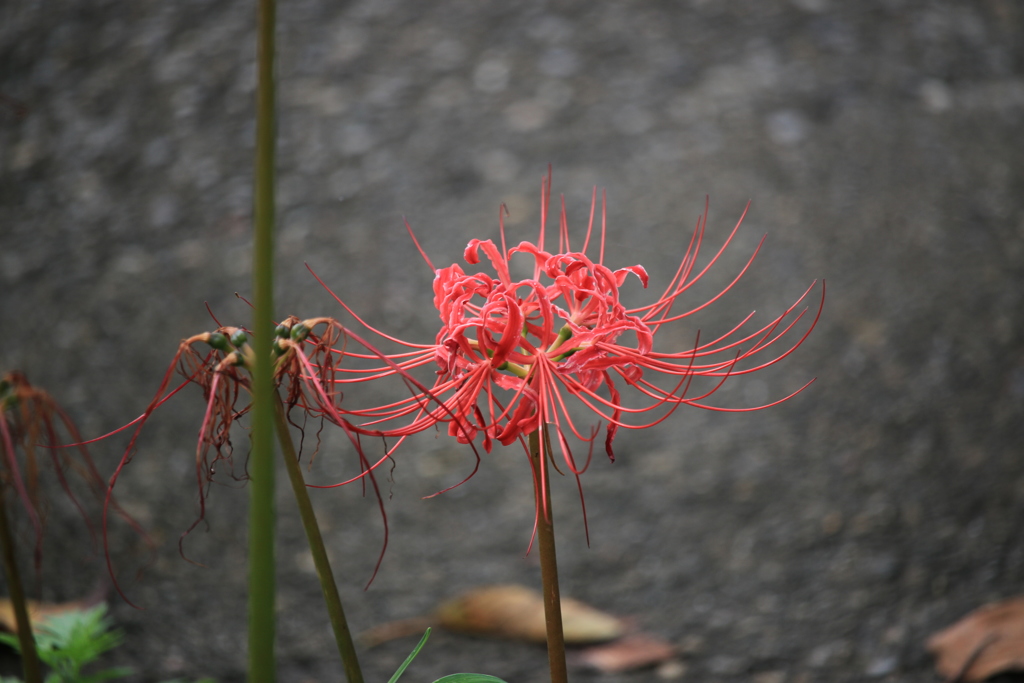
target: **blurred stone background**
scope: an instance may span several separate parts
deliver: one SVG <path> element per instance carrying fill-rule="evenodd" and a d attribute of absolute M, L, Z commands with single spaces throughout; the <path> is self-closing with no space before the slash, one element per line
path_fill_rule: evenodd
<path fill-rule="evenodd" d="M 681 411 L 654 430 L 621 433 L 614 465 L 599 457 L 584 478 L 592 542 L 587 549 L 573 481 L 556 482 L 563 592 L 623 616 L 681 646 L 684 667 L 612 676 L 574 671 L 574 680 L 647 681 L 659 676 L 698 681 L 935 681 L 923 639 L 987 600 L 1019 593 L 1024 575 L 1024 427 L 1024 205 L 1021 146 L 1024 116 L 1024 8 L 1013 0 L 773 0 L 589 2 L 359 1 L 283 0 L 280 5 L 278 311 L 303 316 L 343 313 L 303 268 L 306 261 L 369 320 L 406 339 L 429 342 L 436 332 L 430 275 L 402 227 L 406 217 L 436 265 L 457 261 L 468 238 L 496 237 L 498 205 L 508 203 L 510 240 L 535 238 L 540 180 L 550 162 L 575 229 L 585 226 L 592 186 L 608 188 L 610 264 L 647 266 L 655 295 L 674 271 L 706 196 L 710 196 L 709 244 L 717 247 L 751 199 L 746 225 L 706 288 L 727 283 L 765 232 L 768 242 L 744 282 L 699 321 L 704 334 L 721 333 L 756 307 L 762 320 L 783 310 L 817 277 L 829 282 L 820 328 L 775 372 L 726 385 L 717 403 L 741 407 L 784 395 L 816 375 L 813 387 L 785 405 L 750 415 Z M 205 301 L 223 322 L 248 322 L 249 274 L 255 35 L 254 3 L 236 1 L 6 0 L 0 11 L 0 369 L 17 368 L 58 397 L 89 437 L 120 426 L 143 411 L 180 339 L 212 327 Z M 439 499 L 420 500 L 470 472 L 473 455 L 447 438 L 430 436 L 405 449 L 384 488 L 392 536 L 379 576 L 365 593 L 383 536 L 375 501 L 353 488 L 316 494 L 354 629 L 428 612 L 439 599 L 483 582 L 539 583 L 535 555 L 524 559 L 533 514 L 528 467 L 515 448 L 489 455 L 474 480 Z M 180 395 L 146 429 L 135 460 L 119 487 L 121 500 L 161 544 L 143 579 L 131 579 L 148 555 L 127 529 L 113 528 L 114 561 L 141 611 L 111 600 L 128 640 L 108 661 L 136 667 L 138 682 L 208 675 L 227 683 L 245 677 L 245 490 L 216 486 L 204 526 L 185 542 L 199 568 L 180 559 L 175 540 L 196 516 L 192 461 L 202 402 L 194 392 Z M 341 676 L 319 590 L 282 472 L 279 535 L 281 681 L 330 681 Z M 436 633 L 407 676 L 426 681 L 454 671 L 485 671 L 518 683 L 546 680 L 544 649 Z M 77 599 L 103 580 L 102 556 L 90 555 L 74 515 L 55 510 L 41 585 L 45 600 Z M 369 680 L 385 680 L 415 643 L 407 638 L 362 655 Z M 329 437 L 313 470 L 326 480 L 350 452 Z M 111 472 L 127 440 L 117 437 L 93 450 L 101 471 Z M 695 327 L 665 341 L 686 345 Z"/>

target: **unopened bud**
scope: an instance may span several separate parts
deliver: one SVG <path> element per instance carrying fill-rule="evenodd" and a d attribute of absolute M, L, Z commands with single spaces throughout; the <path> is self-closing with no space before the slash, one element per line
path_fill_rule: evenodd
<path fill-rule="evenodd" d="M 223 333 L 215 332 L 209 335 L 207 342 L 212 348 L 222 351 L 227 351 L 229 346 L 227 337 Z"/>
<path fill-rule="evenodd" d="M 234 332 L 231 336 L 230 340 L 232 345 L 236 348 L 240 348 L 246 344 L 248 340 L 247 334 L 243 330 L 239 329 Z"/>
<path fill-rule="evenodd" d="M 310 330 L 307 326 L 302 323 L 298 323 L 292 327 L 290 334 L 292 340 L 298 342 L 303 341 L 308 337 Z"/>

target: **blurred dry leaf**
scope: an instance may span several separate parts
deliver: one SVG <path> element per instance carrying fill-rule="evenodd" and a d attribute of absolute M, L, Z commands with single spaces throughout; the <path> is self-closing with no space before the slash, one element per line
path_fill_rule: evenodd
<path fill-rule="evenodd" d="M 63 603 L 46 603 L 33 600 L 26 600 L 30 620 L 33 625 L 33 630 L 38 630 L 40 624 L 44 622 L 48 617 L 74 611 L 79 611 L 94 606 L 96 602 L 75 601 Z M 17 625 L 13 606 L 9 598 L 0 598 L 0 630 L 17 633 Z"/>
<path fill-rule="evenodd" d="M 653 666 L 674 658 L 676 654 L 674 646 L 659 637 L 644 633 L 626 636 L 608 644 L 590 647 L 578 653 L 574 660 L 576 664 L 597 670 L 603 673 L 618 673 Z"/>
<path fill-rule="evenodd" d="M 542 643 L 546 641 L 546 631 L 543 598 L 539 592 L 519 585 L 497 585 L 474 589 L 442 604 L 435 613 L 440 626 L 453 631 L 477 635 Z M 573 599 L 562 597 L 563 628 L 566 644 L 580 644 L 607 641 L 621 636 L 624 631 L 623 623 L 618 619 Z"/>
<path fill-rule="evenodd" d="M 1017 597 L 981 607 L 951 626 L 931 636 L 927 643 L 927 648 L 936 658 L 936 668 L 939 674 L 948 680 L 971 682 L 980 681 L 999 673 L 1024 670 L 1024 597 Z"/>
<path fill-rule="evenodd" d="M 417 617 L 384 623 L 363 632 L 359 637 L 364 646 L 373 647 L 394 639 L 421 634 L 429 626 L 437 626 L 451 631 L 473 635 L 542 643 L 547 642 L 543 598 L 539 592 L 519 585 L 496 585 L 479 587 L 444 602 L 428 617 Z M 565 643 L 572 645 L 588 644 L 612 640 L 623 635 L 627 629 L 623 621 L 570 598 L 561 597 Z"/>

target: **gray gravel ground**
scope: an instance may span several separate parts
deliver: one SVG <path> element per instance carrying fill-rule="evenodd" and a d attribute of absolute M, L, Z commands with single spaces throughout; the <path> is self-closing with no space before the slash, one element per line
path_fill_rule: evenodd
<path fill-rule="evenodd" d="M 783 406 L 748 415 L 681 412 L 656 429 L 621 434 L 615 464 L 599 458 L 584 478 L 592 542 L 587 549 L 573 481 L 556 485 L 563 592 L 624 616 L 680 645 L 683 667 L 613 676 L 573 671 L 574 681 L 634 682 L 676 677 L 692 681 L 936 681 L 923 639 L 984 601 L 1019 593 L 1024 579 L 1024 426 L 1024 174 L 1020 143 L 1024 118 L 1024 8 L 1013 0 L 691 0 L 687 2 L 470 2 L 288 0 L 280 5 L 279 311 L 304 316 L 342 313 L 302 266 L 305 261 L 370 319 L 404 338 L 430 342 L 437 331 L 427 270 L 403 230 L 406 216 L 436 264 L 455 262 L 469 237 L 495 237 L 499 203 L 509 204 L 514 240 L 535 237 L 540 179 L 550 162 L 574 226 L 584 225 L 592 186 L 607 187 L 612 265 L 645 264 L 657 288 L 670 277 L 707 194 L 711 199 L 710 242 L 718 244 L 751 199 L 746 225 L 710 284 L 727 282 L 765 232 L 769 240 L 744 283 L 699 321 L 709 335 L 755 309 L 764 317 L 780 311 L 817 277 L 829 281 L 825 315 L 811 338 L 774 373 L 728 384 L 718 403 L 739 406 L 784 395 L 815 375 L 813 388 Z M 180 338 L 212 327 L 204 301 L 225 321 L 247 322 L 248 310 L 233 294 L 249 292 L 255 21 L 252 3 L 234 1 L 7 0 L 0 7 L 0 368 L 19 368 L 62 400 L 88 436 L 114 428 L 142 412 Z M 392 537 L 382 570 L 365 593 L 382 536 L 375 503 L 354 489 L 315 494 L 355 629 L 426 612 L 441 598 L 482 582 L 538 582 L 535 556 L 524 558 L 533 511 L 526 462 L 514 449 L 493 453 L 469 484 L 437 499 L 420 499 L 468 473 L 473 457 L 446 437 L 427 436 L 404 450 L 385 489 Z M 191 449 L 202 408 L 195 393 L 179 396 L 152 422 L 121 488 L 121 499 L 162 544 L 142 581 L 130 577 L 146 555 L 125 528 L 113 528 L 114 558 L 140 611 L 112 602 L 129 639 L 108 661 L 136 667 L 139 681 L 208 675 L 226 683 L 245 676 L 245 490 L 214 489 L 208 521 L 185 545 L 203 569 L 180 560 L 174 541 L 195 517 Z M 280 680 L 337 681 L 341 673 L 293 504 L 281 485 L 279 530 Z M 545 680 L 544 649 L 436 633 L 407 679 L 424 680 L 457 670 L 482 670 L 519 683 Z M 41 596 L 64 601 L 89 592 L 104 571 L 82 548 L 73 514 L 55 506 Z M 408 638 L 363 654 L 369 680 L 384 681 L 414 643 Z M 329 436 L 310 476 L 330 480 L 350 451 Z M 125 440 L 111 439 L 93 453 L 104 473 L 112 470 Z M 687 328 L 666 343 L 686 344 L 695 330 Z"/>

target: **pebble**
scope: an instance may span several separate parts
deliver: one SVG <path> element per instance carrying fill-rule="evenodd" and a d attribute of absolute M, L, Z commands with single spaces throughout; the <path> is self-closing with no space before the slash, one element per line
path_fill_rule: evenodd
<path fill-rule="evenodd" d="M 541 73 L 548 76 L 560 78 L 565 78 L 575 75 L 579 69 L 580 59 L 572 49 L 561 47 L 554 47 L 543 52 L 538 60 L 538 68 Z"/>
<path fill-rule="evenodd" d="M 490 94 L 498 93 L 508 88 L 510 77 L 510 67 L 505 61 L 498 59 L 489 59 L 478 64 L 473 73 L 473 84 L 476 90 Z"/>
<path fill-rule="evenodd" d="M 938 114 L 949 110 L 953 104 L 953 95 L 949 87 L 941 81 L 936 79 L 930 79 L 923 82 L 919 88 L 918 93 L 922 103 L 928 112 L 934 114 Z"/>
<path fill-rule="evenodd" d="M 872 659 L 865 669 L 865 675 L 874 678 L 886 676 L 895 672 L 899 664 L 899 659 L 894 656 L 885 656 Z"/>
<path fill-rule="evenodd" d="M 550 116 L 550 112 L 541 101 L 530 99 L 526 99 L 515 102 L 507 107 L 505 111 L 505 117 L 508 127 L 512 130 L 518 132 L 532 132 L 544 127 Z"/>
<path fill-rule="evenodd" d="M 765 124 L 767 134 L 770 140 L 779 146 L 793 146 L 803 141 L 809 133 L 809 123 L 804 115 L 795 109 L 782 109 L 768 115 Z"/>

